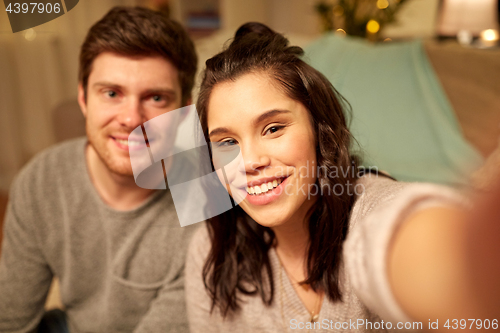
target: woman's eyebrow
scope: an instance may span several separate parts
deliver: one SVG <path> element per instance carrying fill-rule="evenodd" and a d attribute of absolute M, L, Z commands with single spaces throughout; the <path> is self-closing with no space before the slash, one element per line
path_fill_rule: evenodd
<path fill-rule="evenodd" d="M 284 110 L 274 109 L 265 112 L 255 119 L 252 123 L 255 125 L 259 124 L 259 123 L 264 121 L 277 115 L 284 114 L 288 114 L 292 112 L 288 110 Z M 209 133 L 209 137 L 213 136 L 213 135 L 230 133 L 231 132 L 228 128 L 224 127 L 220 127 L 213 130 Z"/>
<path fill-rule="evenodd" d="M 288 110 L 272 109 L 274 110 L 270 110 L 262 114 L 257 118 L 253 121 L 253 123 L 254 125 L 259 124 L 259 123 L 269 119 L 277 115 L 290 113 L 292 112 Z"/>
<path fill-rule="evenodd" d="M 213 130 L 209 133 L 209 137 L 213 136 L 213 135 L 229 133 L 231 131 L 227 128 L 223 127 L 220 127 Z"/>

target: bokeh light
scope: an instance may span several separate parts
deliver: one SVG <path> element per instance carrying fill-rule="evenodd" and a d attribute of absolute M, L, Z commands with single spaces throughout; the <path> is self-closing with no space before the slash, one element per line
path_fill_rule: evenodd
<path fill-rule="evenodd" d="M 366 28 L 368 32 L 373 34 L 377 33 L 380 29 L 380 25 L 377 21 L 373 20 L 369 20 L 366 26 Z"/>
<path fill-rule="evenodd" d="M 388 0 L 378 0 L 376 6 L 377 4 L 377 8 L 382 9 L 388 8 L 389 4 Z"/>
<path fill-rule="evenodd" d="M 32 28 L 28 29 L 27 29 L 24 34 L 25 39 L 29 41 L 33 41 L 36 37 L 36 33 L 34 29 Z"/>

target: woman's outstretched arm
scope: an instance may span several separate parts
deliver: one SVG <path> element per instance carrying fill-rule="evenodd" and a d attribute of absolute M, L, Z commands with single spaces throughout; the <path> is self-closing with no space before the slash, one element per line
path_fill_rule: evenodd
<path fill-rule="evenodd" d="M 467 320 L 467 329 L 472 322 L 468 319 L 500 320 L 500 182 L 493 190 L 481 196 L 470 210 L 455 208 L 437 207 L 425 209 L 417 212 L 407 218 L 396 233 L 388 254 L 388 268 L 391 287 L 397 300 L 408 315 L 423 322 L 439 320 L 439 328 L 447 330 L 443 326 L 448 319 Z"/>

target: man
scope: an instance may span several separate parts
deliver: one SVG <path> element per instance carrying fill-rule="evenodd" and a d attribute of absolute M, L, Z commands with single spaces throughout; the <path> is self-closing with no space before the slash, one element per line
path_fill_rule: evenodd
<path fill-rule="evenodd" d="M 184 332 L 188 330 L 184 304 L 183 277 L 185 250 L 193 229 L 180 227 L 169 190 L 157 191 L 140 188 L 135 184 L 129 154 L 129 133 L 148 120 L 191 103 L 191 94 L 197 62 L 193 44 L 181 26 L 149 9 L 116 7 L 91 28 L 81 49 L 78 100 L 86 121 L 87 138 L 65 143 L 41 153 L 24 168 L 11 188 L 10 201 L 6 216 L 2 255 L 0 262 L 0 332 L 29 332 L 37 329 L 44 314 L 44 304 L 53 276 L 60 279 L 60 291 L 70 332 Z M 174 161 L 170 167 L 182 169 L 182 163 Z M 176 125 L 182 121 L 181 117 L 176 117 Z"/>

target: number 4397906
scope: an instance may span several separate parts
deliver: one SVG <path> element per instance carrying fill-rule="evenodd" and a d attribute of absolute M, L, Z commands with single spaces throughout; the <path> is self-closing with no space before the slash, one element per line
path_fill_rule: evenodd
<path fill-rule="evenodd" d="M 487 319 L 482 320 L 480 319 L 467 319 L 469 320 L 461 319 L 462 320 L 454 319 L 452 320 L 448 319 L 444 325 L 445 328 L 450 329 L 498 329 L 499 325 L 498 324 L 498 320 L 496 319 L 491 320 Z"/>
<path fill-rule="evenodd" d="M 52 4 L 52 3 L 10 3 L 5 10 L 9 13 L 16 13 L 14 14 L 23 13 L 52 13 L 52 12 L 56 13 L 60 13 L 61 9 L 61 4 L 59 3 Z"/>

